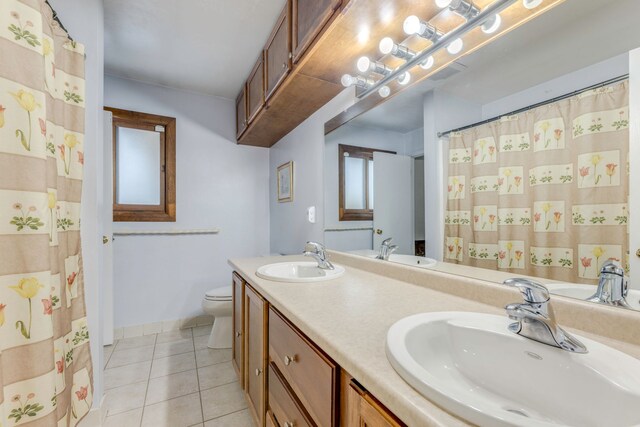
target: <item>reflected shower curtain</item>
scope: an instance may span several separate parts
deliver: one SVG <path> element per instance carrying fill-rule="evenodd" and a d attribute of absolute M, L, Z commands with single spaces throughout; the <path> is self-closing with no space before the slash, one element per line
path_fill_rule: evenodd
<path fill-rule="evenodd" d="M 576 96 L 472 128 L 450 136 L 445 226 L 444 259 L 450 262 L 576 283 L 597 283 L 600 266 L 609 259 L 619 261 L 628 271 L 628 193 L 629 112 L 628 80 L 621 83 L 582 93 Z"/>
<path fill-rule="evenodd" d="M 80 209 L 83 169 L 84 135 L 84 47 L 70 40 L 53 19 L 51 10 L 44 0 L 1 0 L 0 5 L 0 426 L 74 426 L 89 410 L 92 403 L 92 371 L 84 297 L 80 233 Z"/>

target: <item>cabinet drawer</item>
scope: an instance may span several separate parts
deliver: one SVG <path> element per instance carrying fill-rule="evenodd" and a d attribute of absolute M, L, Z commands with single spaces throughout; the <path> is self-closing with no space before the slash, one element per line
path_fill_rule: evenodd
<path fill-rule="evenodd" d="M 279 426 L 311 427 L 313 424 L 309 422 L 304 410 L 297 401 L 295 397 L 285 384 L 284 380 L 272 361 L 269 366 L 268 387 L 269 408 Z"/>
<path fill-rule="evenodd" d="M 270 307 L 269 314 L 269 356 L 315 423 L 321 427 L 336 426 L 337 404 L 338 367 L 277 312 Z"/>

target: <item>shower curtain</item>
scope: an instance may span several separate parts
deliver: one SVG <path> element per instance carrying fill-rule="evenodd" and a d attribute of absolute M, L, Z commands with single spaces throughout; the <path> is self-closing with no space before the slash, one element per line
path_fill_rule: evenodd
<path fill-rule="evenodd" d="M 74 426 L 89 412 L 92 402 L 92 371 L 85 306 L 80 231 L 80 208 L 83 170 L 84 136 L 84 47 L 70 39 L 53 18 L 53 12 L 44 0 L 1 0 L 0 5 L 0 426 Z"/>
<path fill-rule="evenodd" d="M 444 255 L 445 261 L 576 283 L 596 283 L 601 265 L 609 259 L 619 261 L 628 271 L 628 198 L 629 106 L 628 81 L 585 92 L 575 96 L 451 135 L 448 168 Z"/>

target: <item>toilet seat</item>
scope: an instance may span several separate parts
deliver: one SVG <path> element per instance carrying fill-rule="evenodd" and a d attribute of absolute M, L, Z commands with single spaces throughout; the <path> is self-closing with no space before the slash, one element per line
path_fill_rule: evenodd
<path fill-rule="evenodd" d="M 212 301 L 232 301 L 232 286 L 226 286 L 224 287 L 216 288 L 206 292 L 205 296 L 205 300 Z"/>

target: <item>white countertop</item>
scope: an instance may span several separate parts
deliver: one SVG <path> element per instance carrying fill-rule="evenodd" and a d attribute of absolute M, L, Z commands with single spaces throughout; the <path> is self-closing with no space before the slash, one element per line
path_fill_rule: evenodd
<path fill-rule="evenodd" d="M 429 280 L 445 281 L 464 280 L 454 276 L 448 277 L 407 267 L 407 274 L 420 274 L 425 284 L 418 285 L 375 274 L 349 265 L 347 257 L 337 257 L 346 270 L 342 277 L 330 281 L 314 283 L 284 283 L 260 279 L 254 274 L 259 266 L 276 262 L 309 260 L 301 256 L 287 256 L 229 260 L 230 265 L 277 309 L 283 314 L 408 426 L 468 426 L 466 422 L 450 414 L 425 398 L 411 387 L 397 374 L 388 361 L 385 352 L 386 331 L 397 320 L 416 313 L 442 311 L 469 311 L 502 315 L 505 311 L 497 306 L 484 304 L 447 293 L 430 289 Z M 605 343 L 640 358 L 640 347 L 578 331 L 582 335 Z M 361 263 L 355 264 L 362 268 Z"/>

